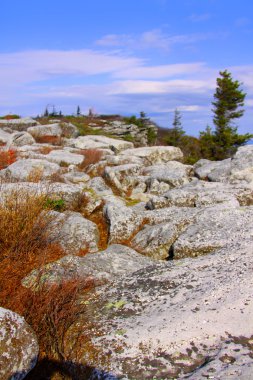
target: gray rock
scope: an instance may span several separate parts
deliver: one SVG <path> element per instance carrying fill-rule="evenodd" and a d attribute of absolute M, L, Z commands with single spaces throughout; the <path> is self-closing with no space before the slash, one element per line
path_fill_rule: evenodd
<path fill-rule="evenodd" d="M 56 163 L 60 165 L 77 165 L 82 163 L 84 159 L 84 156 L 80 154 L 74 153 L 69 152 L 65 150 L 52 150 L 50 153 L 45 156 L 45 160 L 46 158 L 48 161 Z"/>
<path fill-rule="evenodd" d="M 0 376 L 1 380 L 21 380 L 26 377 L 26 376 L 35 365 L 37 361 L 38 353 L 39 349 L 36 337 L 30 326 L 25 322 L 24 318 L 9 310 L 0 307 Z"/>
<path fill-rule="evenodd" d="M 55 124 L 44 125 L 40 125 L 28 128 L 27 131 L 29 133 L 35 138 L 45 136 L 53 136 L 60 137 L 62 134 L 62 130 L 59 123 L 55 123 Z"/>
<path fill-rule="evenodd" d="M 171 187 L 178 187 L 183 185 L 189 182 L 189 178 L 191 175 L 192 170 L 192 166 L 188 165 L 184 165 L 179 162 L 174 161 L 170 161 L 166 164 L 154 165 L 144 168 L 143 175 L 148 176 L 152 179 L 156 179 L 160 182 L 168 183 Z"/>
<path fill-rule="evenodd" d="M 122 155 L 142 158 L 147 165 L 151 165 L 165 163 L 169 161 L 181 161 L 183 158 L 183 154 L 181 150 L 177 147 L 167 146 L 153 146 L 151 147 L 144 147 L 132 149 L 128 149 L 121 153 Z"/>
<path fill-rule="evenodd" d="M 116 189 L 120 192 L 127 192 L 128 188 L 131 186 L 134 179 L 133 177 L 138 176 L 141 170 L 141 166 L 137 164 L 124 164 L 126 165 L 122 165 L 111 167 L 109 166 L 105 167 L 104 175 Z"/>
<path fill-rule="evenodd" d="M 7 145 L 8 147 L 13 146 L 20 146 L 33 145 L 35 142 L 34 138 L 28 133 L 24 131 L 22 133 L 22 131 L 20 132 L 16 132 L 11 135 Z"/>
<path fill-rule="evenodd" d="M 186 228 L 173 245 L 173 255 L 176 259 L 190 256 L 193 257 L 212 252 L 216 249 L 226 247 L 230 245 L 235 241 L 253 241 L 253 206 L 232 208 L 217 207 L 208 207 L 201 210 L 197 215 L 195 223 Z"/>
<path fill-rule="evenodd" d="M 23 286 L 35 288 L 39 285 L 51 285 L 56 283 L 58 284 L 67 280 L 78 279 L 82 281 L 94 281 L 95 285 L 97 286 L 129 274 L 139 269 L 142 269 L 152 264 L 153 261 L 138 254 L 132 249 L 122 245 L 115 244 L 110 246 L 106 250 L 93 254 L 88 254 L 83 257 L 73 256 L 66 256 L 55 262 L 48 264 L 40 270 L 34 270 L 22 280 Z"/>
<path fill-rule="evenodd" d="M 74 139 L 70 139 L 64 142 L 66 146 L 70 146 L 81 149 L 109 149 L 115 152 L 118 152 L 133 147 L 132 143 L 107 137 L 98 135 L 89 135 L 85 136 L 79 136 L 78 138 Z"/>
<path fill-rule="evenodd" d="M 11 136 L 11 134 L 4 131 L 5 130 L 0 129 L 0 142 L 1 144 L 5 144 L 8 143 L 9 140 Z"/>
<path fill-rule="evenodd" d="M 89 185 L 89 188 L 95 191 L 95 193 L 102 197 L 108 195 L 113 195 L 113 193 L 110 187 L 106 185 L 106 184 L 103 178 L 101 177 L 95 177 L 91 179 L 88 185 Z"/>
<path fill-rule="evenodd" d="M 0 119 L 0 126 L 3 127 L 7 127 L 11 130 L 22 131 L 26 131 L 28 127 L 39 125 L 39 123 L 35 120 L 31 118 L 27 117 L 23 118 L 17 119 Z"/>
<path fill-rule="evenodd" d="M 114 201 L 110 202 L 110 200 L 104 207 L 103 213 L 105 217 L 108 224 L 109 232 L 109 244 L 119 243 L 123 243 L 127 241 L 140 229 L 143 222 L 143 214 L 137 214 L 131 207 L 127 207 L 121 202 Z"/>
<path fill-rule="evenodd" d="M 195 175 L 200 179 L 205 180 L 209 180 L 215 182 L 224 182 L 228 181 L 228 178 L 231 172 L 231 160 L 230 158 L 225 160 L 219 161 L 213 161 L 202 159 L 195 163 L 194 167 Z"/>
<path fill-rule="evenodd" d="M 80 213 L 68 211 L 63 213 L 52 212 L 55 217 L 53 221 L 50 225 L 49 238 L 59 242 L 59 243 L 67 254 L 74 255 L 78 254 L 81 251 L 89 252 L 93 253 L 98 251 L 99 233 L 98 229 L 95 223 L 92 222 L 83 217 Z"/>
<path fill-rule="evenodd" d="M 247 205 L 253 203 L 253 192 L 250 186 L 244 185 L 235 185 L 218 182 L 193 181 L 193 182 L 179 188 L 170 190 L 162 195 L 151 198 L 147 205 L 148 209 L 154 209 L 172 206 L 187 207 L 200 207 L 218 204 L 226 204 L 231 206 L 229 207 L 236 207 L 239 205 Z"/>
<path fill-rule="evenodd" d="M 67 138 L 74 138 L 78 137 L 79 133 L 78 128 L 74 125 L 72 123 L 62 122 L 61 121 L 60 126 L 62 131 L 62 135 Z"/>
<path fill-rule="evenodd" d="M 28 180 L 33 180 L 34 177 L 39 180 L 44 178 L 48 178 L 55 174 L 59 172 L 60 168 L 58 164 L 49 162 L 45 160 L 39 159 L 22 159 L 24 160 L 19 160 L 10 165 L 5 170 L 5 174 L 9 177 L 19 180 L 24 181 Z"/>
<path fill-rule="evenodd" d="M 229 374 L 230 362 L 236 359 L 238 373 L 248 373 L 252 360 L 252 320 L 253 316 L 252 273 L 253 258 L 252 253 L 252 245 L 235 244 L 226 249 L 218 250 L 212 255 L 201 257 L 194 260 L 188 259 L 165 264 L 156 264 L 131 274 L 105 287 L 101 287 L 95 295 L 91 295 L 87 305 L 87 315 L 93 315 L 93 323 L 87 332 L 84 327 L 87 316 L 81 315 L 65 336 L 65 355 L 74 362 L 78 356 L 80 362 L 113 374 L 117 378 L 141 380 L 146 379 L 155 379 L 186 378 L 199 379 L 198 373 L 217 379 L 226 379 L 218 374 Z M 74 337 L 82 335 L 91 339 L 93 350 L 99 355 L 90 355 L 91 346 L 81 345 L 77 346 Z M 95 371 L 90 378 L 99 380 L 99 373 Z M 223 354 L 229 353 L 230 358 Z"/>

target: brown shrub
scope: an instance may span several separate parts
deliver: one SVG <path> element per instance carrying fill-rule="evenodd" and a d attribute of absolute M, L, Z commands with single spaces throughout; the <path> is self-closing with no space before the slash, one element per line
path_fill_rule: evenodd
<path fill-rule="evenodd" d="M 62 138 L 59 136 L 51 136 L 47 135 L 43 136 L 38 135 L 33 137 L 37 143 L 47 143 L 53 145 L 61 145 L 62 141 Z"/>
<path fill-rule="evenodd" d="M 0 170 L 4 169 L 5 168 L 16 161 L 17 159 L 17 154 L 15 150 L 14 149 L 11 149 L 7 150 L 0 150 Z"/>
<path fill-rule="evenodd" d="M 84 155 L 84 159 L 82 163 L 78 165 L 78 168 L 81 170 L 87 170 L 90 165 L 93 165 L 99 162 L 101 159 L 103 155 L 103 153 L 101 150 L 95 149 L 88 149 L 84 150 L 80 150 L 78 153 Z"/>

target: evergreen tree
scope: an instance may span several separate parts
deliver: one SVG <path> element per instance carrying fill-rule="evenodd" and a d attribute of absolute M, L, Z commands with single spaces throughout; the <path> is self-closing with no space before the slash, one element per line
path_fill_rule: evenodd
<path fill-rule="evenodd" d="M 48 117 L 49 115 L 48 109 L 47 106 L 44 112 L 44 116 L 43 114 L 44 117 Z"/>
<path fill-rule="evenodd" d="M 179 146 L 181 142 L 182 138 L 185 134 L 185 132 L 182 127 L 181 119 L 181 115 L 179 110 L 177 109 L 175 109 L 173 123 L 173 128 L 168 129 L 166 137 L 166 143 L 169 145 L 175 146 Z"/>
<path fill-rule="evenodd" d="M 244 100 L 246 95 L 240 87 L 241 83 L 236 80 L 233 80 L 230 73 L 226 70 L 219 73 L 220 77 L 217 80 L 217 87 L 214 96 L 215 101 L 212 102 L 214 115 L 213 122 L 216 128 L 212 136 L 213 142 L 215 145 L 214 159 L 223 159 L 231 156 L 235 152 L 236 148 L 246 143 L 252 136 L 251 134 L 238 135 L 237 128 L 233 123 L 234 120 L 240 118 L 244 114 L 244 110 L 242 108 L 244 105 Z"/>
<path fill-rule="evenodd" d="M 79 117 L 81 114 L 81 110 L 79 105 L 78 104 L 77 109 L 76 115 Z"/>

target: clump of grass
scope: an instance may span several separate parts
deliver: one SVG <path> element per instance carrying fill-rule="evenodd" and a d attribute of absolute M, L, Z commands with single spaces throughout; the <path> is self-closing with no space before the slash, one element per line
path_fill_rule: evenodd
<path fill-rule="evenodd" d="M 97 149 L 88 149 L 84 150 L 80 150 L 77 154 L 81 154 L 85 157 L 84 158 L 81 164 L 78 165 L 78 169 L 86 171 L 91 165 L 93 165 L 97 163 L 102 159 L 103 153 L 101 150 Z"/>

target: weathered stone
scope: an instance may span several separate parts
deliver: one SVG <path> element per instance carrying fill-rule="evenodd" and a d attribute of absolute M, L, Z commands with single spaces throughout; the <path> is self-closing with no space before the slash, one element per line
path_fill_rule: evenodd
<path fill-rule="evenodd" d="M 170 190 L 162 195 L 151 198 L 147 205 L 147 208 L 153 209 L 171 206 L 188 207 L 200 207 L 217 204 L 226 204 L 231 206 L 229 207 L 236 207 L 239 205 L 247 205 L 253 203 L 253 191 L 248 185 L 234 185 L 217 182 L 194 181 L 179 188 Z"/>
<path fill-rule="evenodd" d="M 13 179 L 17 179 L 23 181 L 29 180 L 33 180 L 34 176 L 38 180 L 45 178 L 48 178 L 55 174 L 59 172 L 60 168 L 58 164 L 52 163 L 45 160 L 39 159 L 23 159 L 17 161 L 10 165 L 5 170 L 5 174 Z"/>
<path fill-rule="evenodd" d="M 138 176 L 141 170 L 141 166 L 136 164 L 127 164 L 118 166 L 111 167 L 109 166 L 105 167 L 105 170 L 104 174 L 106 178 L 110 181 L 113 186 L 117 188 L 120 192 L 126 192 L 132 183 L 133 179 L 132 177 Z"/>
<path fill-rule="evenodd" d="M 45 136 L 51 136 L 60 137 L 62 134 L 62 130 L 58 122 L 54 124 L 44 125 L 40 125 L 28 128 L 27 131 L 28 132 L 35 138 Z"/>
<path fill-rule="evenodd" d="M 4 131 L 5 130 L 0 129 L 0 142 L 1 144 L 5 144 L 8 143 L 9 140 L 11 136 L 11 134 Z"/>
<path fill-rule="evenodd" d="M 64 142 L 66 146 L 72 146 L 76 148 L 83 149 L 110 149 L 115 152 L 118 152 L 125 149 L 132 148 L 133 144 L 129 142 L 127 142 L 123 140 L 119 140 L 103 136 L 97 135 L 89 135 L 85 136 L 79 136 L 78 138 L 74 139 L 70 139 Z"/>
<path fill-rule="evenodd" d="M 209 180 L 215 182 L 225 182 L 227 181 L 231 171 L 231 160 L 230 158 L 225 160 L 219 161 L 213 161 L 202 159 L 197 162 L 193 167 L 194 167 L 195 175 L 200 179 L 205 180 Z"/>
<path fill-rule="evenodd" d="M 148 176 L 152 179 L 155 179 L 159 181 L 164 182 L 168 184 L 172 187 L 178 187 L 183 185 L 189 182 L 189 178 L 191 175 L 192 170 L 192 166 L 188 165 L 184 165 L 179 162 L 173 161 L 169 161 L 167 164 L 154 165 L 144 168 L 143 175 Z"/>
<path fill-rule="evenodd" d="M 62 131 L 62 135 L 65 137 L 70 138 L 74 138 L 78 137 L 79 133 L 78 128 L 74 125 L 72 123 L 62 122 L 61 121 L 60 126 Z"/>
<path fill-rule="evenodd" d="M 179 161 L 183 159 L 183 154 L 181 150 L 177 147 L 167 146 L 153 146 L 151 147 L 144 147 L 132 149 L 128 149 L 121 153 L 122 155 L 127 156 L 132 156 L 142 158 L 147 165 L 151 165 L 164 163 L 170 161 L 175 161 L 179 160 Z"/>
<path fill-rule="evenodd" d="M 252 364 L 252 343 L 240 352 L 244 342 L 252 342 L 253 297 L 252 296 L 252 268 L 253 262 L 252 245 L 235 244 L 227 249 L 223 249 L 210 256 L 154 265 L 130 274 L 111 285 L 99 288 L 98 292 L 87 301 L 87 307 L 93 317 L 93 323 L 88 331 L 84 329 L 87 314 L 80 316 L 65 336 L 65 355 L 74 362 L 78 356 L 79 362 L 101 370 L 95 370 L 91 378 L 98 380 L 104 371 L 117 378 L 141 380 L 146 379 L 155 379 L 186 378 L 199 379 L 198 372 L 219 379 L 226 379 L 218 376 L 220 369 L 212 364 L 221 361 L 222 373 L 229 373 L 229 361 L 233 362 L 233 357 L 238 359 L 238 371 L 243 369 L 244 363 L 249 370 L 250 361 Z M 77 345 L 75 337 L 82 335 L 91 339 L 92 345 Z M 91 346 L 98 355 L 90 355 Z M 222 356 L 225 352 L 229 353 L 232 357 Z"/>
<path fill-rule="evenodd" d="M 109 230 L 109 242 L 110 244 L 127 242 L 126 241 L 132 237 L 134 233 L 137 233 L 141 226 L 144 220 L 143 215 L 137 213 L 129 207 L 124 206 L 121 202 L 114 201 L 110 202 L 110 200 L 104 207 L 103 212 L 108 224 Z"/>
<path fill-rule="evenodd" d="M 65 165 L 76 165 L 81 164 L 84 159 L 84 156 L 80 154 L 74 153 L 69 152 L 65 150 L 52 150 L 50 153 L 45 156 L 45 160 L 46 159 L 51 162 L 54 162 L 62 166 Z"/>
<path fill-rule="evenodd" d="M 108 195 L 113 195 L 113 193 L 110 187 L 106 185 L 106 184 L 103 178 L 101 177 L 95 177 L 91 179 L 88 185 L 90 189 L 94 190 L 96 194 L 97 194 L 102 197 Z"/>
<path fill-rule="evenodd" d="M 14 133 L 11 135 L 7 145 L 8 147 L 15 146 L 22 146 L 31 145 L 35 143 L 35 141 L 33 137 L 28 133 L 24 131 L 22 132 L 23 131 Z"/>
<path fill-rule="evenodd" d="M 186 228 L 185 232 L 181 234 L 173 246 L 173 257 L 177 259 L 190 256 L 193 257 L 212 252 L 216 249 L 226 247 L 232 244 L 233 241 L 253 241 L 253 206 L 233 208 L 228 208 L 216 206 L 205 208 L 199 213 L 197 215 L 195 223 Z"/>
<path fill-rule="evenodd" d="M 90 221 L 83 217 L 80 213 L 68 211 L 63 213 L 59 213 L 54 211 L 50 213 L 52 213 L 55 217 L 50 225 L 49 238 L 53 238 L 53 240 L 59 243 L 67 254 L 74 255 L 78 254 L 80 250 L 93 253 L 98 251 L 99 232 L 96 224 Z"/>
<path fill-rule="evenodd" d="M 1 380 L 23 380 L 36 363 L 39 349 L 36 337 L 30 326 L 25 322 L 24 318 L 9 310 L 0 307 L 0 376 Z"/>
<path fill-rule="evenodd" d="M 48 264 L 40 270 L 35 270 L 25 277 L 22 282 L 23 286 L 35 288 L 41 285 L 47 285 L 58 284 L 67 280 L 78 279 L 83 282 L 93 280 L 96 286 L 103 284 L 106 282 L 114 280 L 137 270 L 142 269 L 152 264 L 153 261 L 138 254 L 132 249 L 122 245 L 115 244 L 110 246 L 105 250 L 94 254 L 88 254 L 82 257 L 68 255 L 53 263 Z"/>
<path fill-rule="evenodd" d="M 0 119 L 0 124 L 1 128 L 3 127 L 7 127 L 11 129 L 12 131 L 14 130 L 19 131 L 23 131 L 27 130 L 28 127 L 35 126 L 39 124 L 37 121 L 31 118 L 27 117 L 23 118 L 15 119 Z"/>
<path fill-rule="evenodd" d="M 158 260 L 170 259 L 173 252 L 170 252 L 170 248 L 179 236 L 188 226 L 194 222 L 199 211 L 195 208 L 182 208 L 172 207 L 170 208 L 143 212 L 143 216 L 149 224 L 145 225 L 143 229 L 137 233 L 131 242 L 131 247 L 142 254 Z"/>

